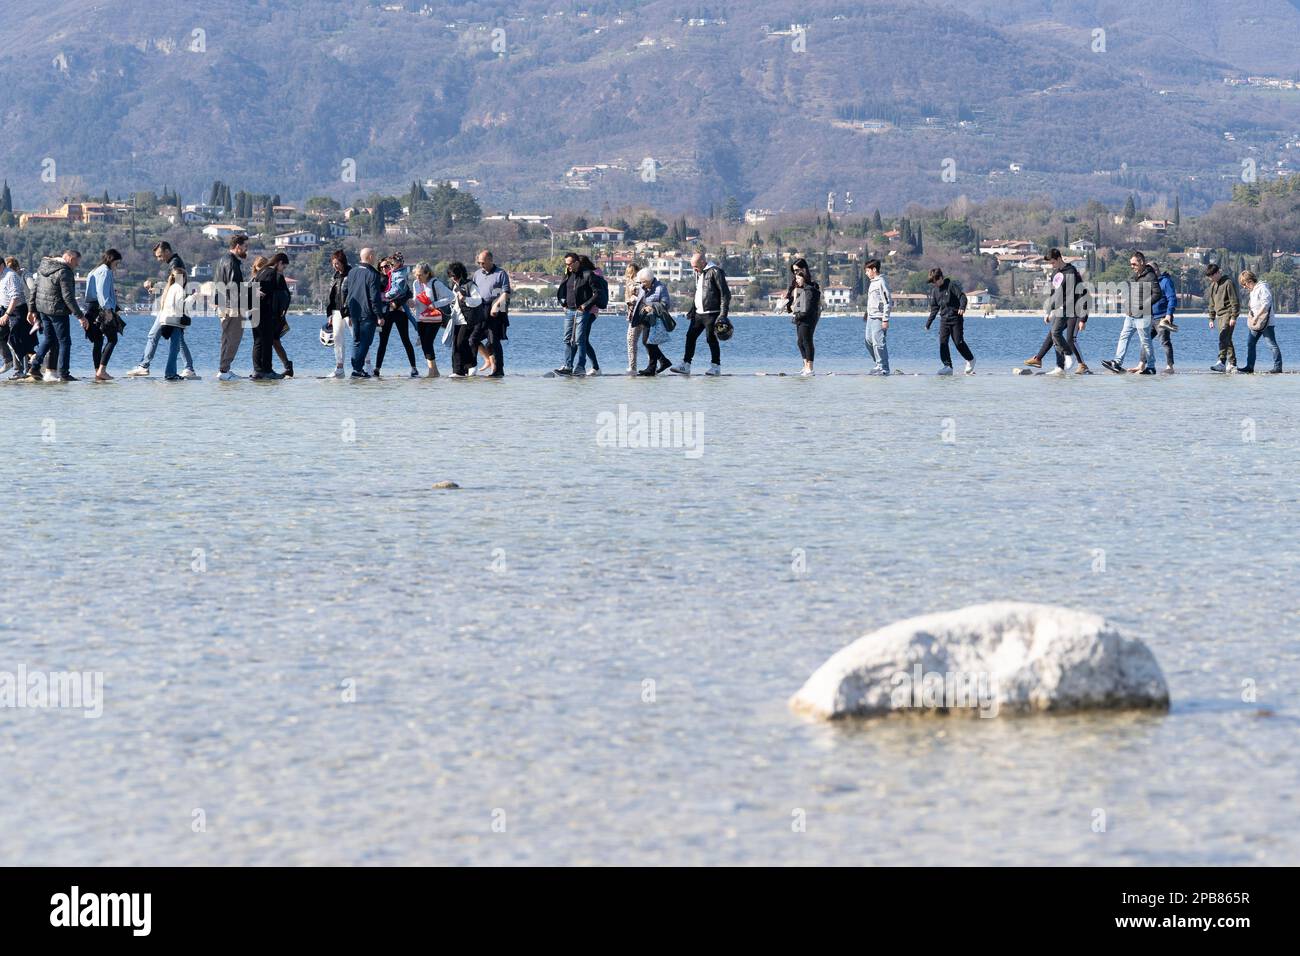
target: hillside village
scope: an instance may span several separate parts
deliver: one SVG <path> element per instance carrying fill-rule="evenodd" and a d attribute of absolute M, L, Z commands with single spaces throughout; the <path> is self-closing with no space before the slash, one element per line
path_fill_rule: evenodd
<path fill-rule="evenodd" d="M 39 258 L 69 244 L 80 245 L 90 264 L 110 244 L 124 252 L 136 309 L 151 306 L 141 281 L 155 272 L 148 251 L 164 237 L 182 254 L 196 282 L 211 279 L 213 264 L 233 234 L 251 235 L 253 256 L 279 250 L 291 254 L 290 283 L 297 307 L 316 309 L 328 281 L 327 253 L 340 246 L 354 253 L 365 245 L 401 250 L 409 261 L 428 260 L 440 271 L 454 258 L 470 262 L 479 246 L 490 245 L 510 271 L 524 309 L 551 309 L 565 251 L 586 252 L 608 278 L 616 300 L 626 268 L 633 263 L 648 268 L 677 294 L 690 290 L 690 256 L 699 247 L 724 266 L 741 309 L 774 311 L 783 298 L 791 259 L 807 257 L 822 285 L 827 313 L 859 311 L 865 288 L 862 263 L 873 257 L 883 260 L 902 310 L 924 305 L 926 269 L 936 264 L 963 282 L 976 315 L 1037 308 L 1048 292 L 1051 271 L 1044 254 L 1054 245 L 1088 278 L 1113 281 L 1125 279 L 1128 250 L 1142 248 L 1175 276 L 1188 307 L 1199 304 L 1203 266 L 1212 259 L 1274 275 L 1272 285 L 1286 312 L 1299 308 L 1300 240 L 1259 253 L 1259 237 L 1212 236 L 1220 206 L 1198 221 L 1184 222 L 1177 208 L 1140 211 L 1132 200 L 1118 213 L 1093 202 L 1078 210 L 1055 210 L 1043 202 L 957 203 L 943 210 L 908 209 L 908 215 L 836 215 L 828 210 L 782 215 L 721 202 L 701 216 L 663 221 L 650 209 L 605 210 L 596 222 L 581 214 L 495 212 L 484 215 L 466 182 L 414 182 L 406 195 L 360 197 L 346 207 L 328 197 L 313 197 L 300 204 L 281 202 L 279 195 L 236 192 L 217 180 L 205 202 L 187 203 L 169 189 L 116 199 L 73 196 L 53 208 L 13 210 L 7 183 L 0 195 L 0 245 L 32 270 Z M 1296 204 L 1298 177 L 1236 194 L 1227 211 L 1260 203 L 1261 194 Z"/>

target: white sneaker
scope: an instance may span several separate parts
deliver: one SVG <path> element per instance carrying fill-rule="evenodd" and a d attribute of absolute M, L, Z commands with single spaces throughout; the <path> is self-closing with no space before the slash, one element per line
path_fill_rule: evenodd
<path fill-rule="evenodd" d="M 331 378 L 340 379 L 345 377 L 345 373 L 343 367 L 336 367 L 329 377 Z"/>
<path fill-rule="evenodd" d="M 969 375 L 973 375 L 975 366 L 975 360 L 973 359 L 966 362 L 965 367 L 965 374 Z"/>
<path fill-rule="evenodd" d="M 180 378 L 187 380 L 199 380 L 200 376 L 192 368 L 188 368 L 180 373 Z"/>
<path fill-rule="evenodd" d="M 1065 370 L 1059 367 L 1057 367 L 1043 374 L 1047 376 L 1058 377 L 1064 376 Z"/>
<path fill-rule="evenodd" d="M 1165 369 L 1165 374 L 1175 374 L 1175 367 L 1171 365 L 1167 365 Z"/>
<path fill-rule="evenodd" d="M 477 377 L 478 371 L 477 367 L 472 367 L 467 370 L 466 377 Z"/>
<path fill-rule="evenodd" d="M 147 377 L 150 375 L 150 371 L 148 367 L 141 365 L 139 365 L 127 373 L 127 377 Z"/>
<path fill-rule="evenodd" d="M 1073 355 L 1067 355 L 1064 360 L 1064 367 L 1067 372 L 1074 368 L 1076 361 Z"/>
<path fill-rule="evenodd" d="M 42 382 L 55 382 L 59 381 L 58 375 L 49 369 L 44 369 L 42 375 Z"/>
<path fill-rule="evenodd" d="M 691 363 L 683 362 L 675 366 L 670 368 L 669 372 L 689 376 L 691 373 Z"/>
<path fill-rule="evenodd" d="M 949 366 L 943 366 L 936 374 L 940 376 L 953 376 L 953 369 Z"/>
<path fill-rule="evenodd" d="M 628 367 L 625 371 L 625 375 L 631 376 L 636 374 L 637 370 L 632 367 Z"/>
<path fill-rule="evenodd" d="M 722 373 L 721 366 L 716 364 L 711 364 L 705 374 L 708 376 L 720 376 Z"/>
<path fill-rule="evenodd" d="M 223 381 L 232 381 L 237 380 L 241 377 L 232 371 L 227 371 L 219 373 L 218 380 Z"/>
<path fill-rule="evenodd" d="M 810 377 L 814 375 L 814 372 L 810 369 L 804 369 L 799 373 L 801 377 Z"/>
<path fill-rule="evenodd" d="M 593 368 L 586 371 L 586 377 L 592 377 L 601 375 L 601 371 L 597 368 Z"/>

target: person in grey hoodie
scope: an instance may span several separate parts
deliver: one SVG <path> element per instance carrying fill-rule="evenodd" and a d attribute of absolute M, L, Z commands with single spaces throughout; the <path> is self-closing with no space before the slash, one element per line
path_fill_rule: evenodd
<path fill-rule="evenodd" d="M 869 374 L 888 376 L 890 371 L 887 343 L 887 335 L 893 302 L 887 282 L 881 272 L 881 261 L 873 258 L 865 263 L 864 269 L 869 282 L 867 293 L 866 324 L 866 344 L 875 364 Z"/>
<path fill-rule="evenodd" d="M 77 380 L 70 374 L 70 356 L 71 350 L 70 315 L 76 315 L 84 331 L 89 326 L 75 297 L 75 271 L 81 260 L 80 251 L 67 250 L 59 258 L 49 257 L 42 260 L 37 272 L 35 307 L 41 318 L 41 339 L 31 364 L 30 378 L 41 381 L 41 366 L 48 354 L 58 366 L 57 380 L 64 382 Z"/>

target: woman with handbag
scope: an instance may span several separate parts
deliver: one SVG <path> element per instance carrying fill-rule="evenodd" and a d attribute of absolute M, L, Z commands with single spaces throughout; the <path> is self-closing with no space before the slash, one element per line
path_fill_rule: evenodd
<path fill-rule="evenodd" d="M 190 321 L 186 307 L 193 304 L 185 295 L 186 273 L 183 267 L 176 267 L 169 273 L 167 283 L 159 299 L 159 311 L 160 335 L 168 342 L 168 351 L 165 369 L 165 381 L 186 381 L 177 370 L 178 360 L 184 342 L 185 330 Z"/>
<path fill-rule="evenodd" d="M 792 277 L 784 303 L 785 311 L 791 314 L 795 328 L 798 347 L 803 361 L 802 377 L 814 376 L 813 366 L 815 355 L 813 339 L 821 308 L 821 289 L 813 279 L 806 259 L 798 258 L 792 265 Z"/>
<path fill-rule="evenodd" d="M 382 297 L 387 309 L 379 320 L 379 341 L 373 373 L 376 377 L 380 376 L 389 338 L 395 328 L 398 332 L 410 365 L 410 378 L 419 377 L 415 364 L 414 349 L 410 338 L 408 324 L 410 316 L 406 306 L 412 297 L 409 271 L 400 252 L 396 252 L 381 261 L 379 270 L 384 282 Z"/>
<path fill-rule="evenodd" d="M 671 301 L 667 287 L 647 268 L 642 268 L 636 276 L 637 297 L 629 309 L 633 325 L 643 336 L 649 360 L 648 366 L 636 374 L 646 377 L 653 377 L 671 367 L 672 363 L 661 350 L 661 346 L 667 342 L 675 325 L 670 313 Z"/>
<path fill-rule="evenodd" d="M 104 253 L 100 264 L 87 276 L 86 289 L 85 336 L 92 343 L 93 363 L 95 370 L 93 381 L 106 383 L 114 378 L 106 371 L 119 337 L 126 324 L 118 316 L 118 305 L 115 294 L 114 271 L 123 259 L 117 250 L 110 248 Z"/>
<path fill-rule="evenodd" d="M 455 296 L 447 284 L 435 278 L 432 268 L 427 262 L 420 262 L 415 266 L 413 286 L 417 333 L 428 368 L 427 377 L 439 377 L 434 344 L 437 331 L 446 324 Z"/>

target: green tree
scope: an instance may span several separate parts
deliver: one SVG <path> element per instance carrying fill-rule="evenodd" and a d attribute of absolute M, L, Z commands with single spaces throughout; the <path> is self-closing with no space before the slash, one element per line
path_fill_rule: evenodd
<path fill-rule="evenodd" d="M 1125 223 L 1131 223 L 1136 219 L 1137 213 L 1134 196 L 1130 193 L 1125 205 L 1123 215 Z"/>

